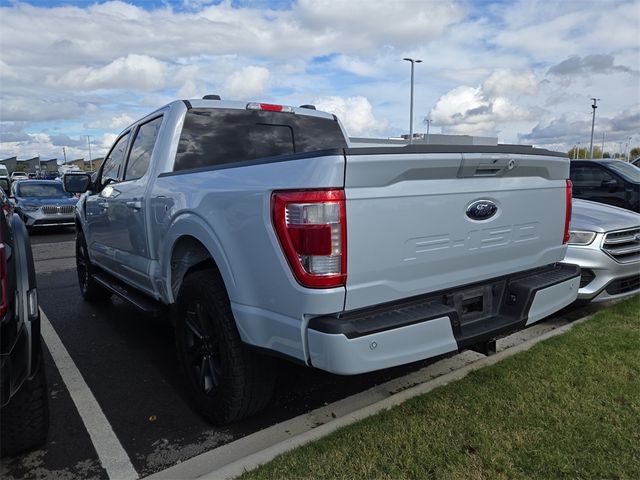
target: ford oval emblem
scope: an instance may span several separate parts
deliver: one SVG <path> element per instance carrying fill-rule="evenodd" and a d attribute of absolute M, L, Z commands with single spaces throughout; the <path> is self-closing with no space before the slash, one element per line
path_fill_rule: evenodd
<path fill-rule="evenodd" d="M 477 200 L 469 205 L 466 211 L 466 215 L 470 218 L 474 220 L 486 220 L 494 216 L 497 212 L 498 208 L 496 204 L 490 200 Z"/>

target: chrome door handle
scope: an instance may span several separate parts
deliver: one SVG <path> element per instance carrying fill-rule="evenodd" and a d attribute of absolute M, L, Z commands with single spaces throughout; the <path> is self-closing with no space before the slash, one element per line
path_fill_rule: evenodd
<path fill-rule="evenodd" d="M 142 202 L 140 201 L 127 201 L 126 204 L 126 206 L 132 209 L 137 210 L 141 209 L 142 207 Z"/>

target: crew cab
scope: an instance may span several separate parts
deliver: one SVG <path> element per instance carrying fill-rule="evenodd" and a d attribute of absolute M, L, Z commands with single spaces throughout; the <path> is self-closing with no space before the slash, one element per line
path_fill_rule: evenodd
<path fill-rule="evenodd" d="M 84 193 L 76 206 L 77 266 L 81 292 L 88 301 L 105 301 L 115 293 L 150 313 L 169 309 L 173 313 L 178 351 L 192 395 L 201 412 L 216 423 L 230 423 L 260 410 L 269 400 L 274 382 L 273 355 L 337 374 L 350 375 L 387 368 L 469 348 L 487 347 L 497 336 L 531 325 L 575 300 L 581 275 L 578 266 L 561 264 L 568 242 L 571 199 L 568 161 L 562 153 L 517 146 L 465 147 L 432 145 L 399 147 L 351 148 L 338 118 L 309 106 L 293 107 L 261 103 L 242 103 L 207 98 L 172 102 L 131 125 L 119 135 L 94 180 L 84 174 L 65 176 L 66 191 Z"/>

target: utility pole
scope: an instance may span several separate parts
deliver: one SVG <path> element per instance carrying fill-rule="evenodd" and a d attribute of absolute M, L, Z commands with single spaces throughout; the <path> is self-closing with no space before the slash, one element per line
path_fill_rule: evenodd
<path fill-rule="evenodd" d="M 427 126 L 426 133 L 426 144 L 429 144 L 429 135 L 431 119 L 427 117 L 425 117 L 424 122 L 425 122 Z"/>
<path fill-rule="evenodd" d="M 602 158 L 604 158 L 604 151 L 605 137 L 605 133 L 604 131 L 602 135 L 602 139 L 601 154 Z"/>
<path fill-rule="evenodd" d="M 412 144 L 413 136 L 413 107 L 414 85 L 414 63 L 422 63 L 422 60 L 409 58 L 403 58 L 403 60 L 411 62 L 411 81 L 410 104 L 410 119 L 409 144 Z"/>
<path fill-rule="evenodd" d="M 64 159 L 64 163 L 65 165 L 67 161 L 66 154 L 66 150 L 64 146 L 63 149 L 63 155 Z"/>
<path fill-rule="evenodd" d="M 592 121 L 591 136 L 589 154 L 591 159 L 593 159 L 593 139 L 594 133 L 595 115 L 597 107 L 597 102 L 601 99 L 595 98 L 590 98 L 593 102 L 592 107 L 593 110 L 592 115 Z"/>
<path fill-rule="evenodd" d="M 93 173 L 92 159 L 91 152 L 91 148 L 90 137 L 88 134 L 87 136 L 89 151 L 90 168 Z"/>

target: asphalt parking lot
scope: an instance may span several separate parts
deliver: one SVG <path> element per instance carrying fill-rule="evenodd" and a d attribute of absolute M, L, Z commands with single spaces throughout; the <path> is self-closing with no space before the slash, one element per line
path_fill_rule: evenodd
<path fill-rule="evenodd" d="M 141 478 L 247 435 L 424 367 L 428 361 L 372 374 L 349 377 L 340 377 L 281 362 L 276 395 L 270 407 L 259 415 L 230 427 L 218 428 L 209 424 L 191 408 L 175 353 L 172 327 L 167 319 L 149 319 L 117 298 L 104 305 L 89 304 L 80 299 L 75 268 L 74 232 L 71 228 L 32 233 L 31 238 L 36 264 L 40 305 L 43 313 L 46 365 L 50 396 L 51 426 L 48 441 L 42 449 L 22 456 L 2 460 L 2 479 L 62 478 L 66 479 L 107 478 L 123 478 L 127 472 Z M 70 386 L 62 380 L 61 371 L 73 380 Z M 82 377 L 75 378 L 72 371 L 76 366 Z M 105 456 L 113 466 L 105 470 Z M 62 349 L 56 347 L 55 338 L 59 338 Z M 46 322 L 53 326 L 47 335 Z M 70 391 L 74 392 L 75 404 Z"/>

